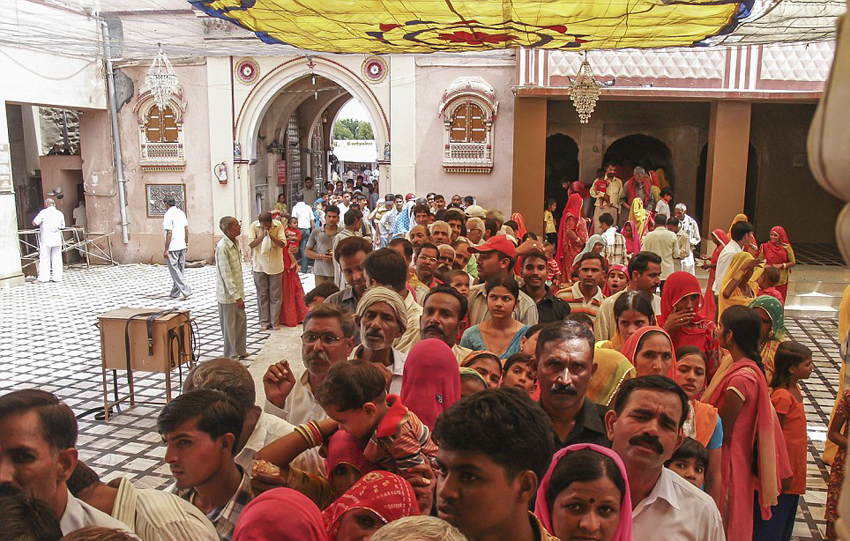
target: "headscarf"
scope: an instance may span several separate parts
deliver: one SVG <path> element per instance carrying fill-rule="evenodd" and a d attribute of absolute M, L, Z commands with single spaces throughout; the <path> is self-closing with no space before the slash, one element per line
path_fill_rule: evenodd
<path fill-rule="evenodd" d="M 516 238 L 521 241 L 524 237 L 527 231 L 522 214 L 518 213 L 514 213 L 510 216 L 512 220 L 517 223 L 518 227 L 516 231 Z"/>
<path fill-rule="evenodd" d="M 612 264 L 609 269 L 608 273 L 606 275 L 605 285 L 603 289 L 603 295 L 608 298 L 612 293 L 608 285 L 607 280 L 612 271 L 619 271 L 626 275 L 627 282 L 629 278 L 628 273 L 628 268 L 624 265 L 616 264 Z"/>
<path fill-rule="evenodd" d="M 648 214 L 643 205 L 643 202 L 638 198 L 634 198 L 630 206 L 629 221 L 633 222 L 633 235 L 636 235 L 641 240 L 646 232 L 648 220 Z M 635 224 L 637 228 L 634 227 Z"/>
<path fill-rule="evenodd" d="M 734 225 L 739 222 L 744 222 L 748 221 L 748 217 L 744 214 L 737 214 L 733 219 L 728 231 L 727 232 L 728 237 L 731 238 L 731 230 Z"/>
<path fill-rule="evenodd" d="M 388 304 L 394 312 L 400 328 L 399 335 L 403 333 L 407 326 L 406 308 L 404 302 L 397 292 L 383 286 L 375 286 L 368 288 L 357 304 L 356 315 L 359 319 L 363 316 L 366 310 L 373 305 L 382 302 Z"/>
<path fill-rule="evenodd" d="M 730 237 L 722 229 L 718 228 L 712 231 L 713 236 L 719 241 L 720 252 L 721 251 L 723 246 L 724 248 L 726 244 L 728 244 Z M 716 264 L 716 257 L 712 254 L 712 262 Z M 719 251 L 716 250 L 718 257 L 719 255 Z"/>
<path fill-rule="evenodd" d="M 579 228 L 585 228 L 585 237 L 586 235 L 586 226 L 583 219 L 582 212 L 583 199 L 579 194 L 575 193 L 570 195 L 562 216 L 559 228 L 559 239 L 556 256 L 559 262 L 563 260 L 567 242 L 567 230 L 566 225 L 569 217 L 573 217 L 575 221 L 574 231 L 582 238 L 579 232 Z"/>
<path fill-rule="evenodd" d="M 725 373 L 716 375 L 715 379 L 719 379 L 718 385 L 712 385 L 711 393 L 705 392 L 705 401 L 719 408 L 725 397 L 730 379 L 738 374 L 755 382 L 758 390 L 758 396 L 754 398 L 757 411 L 755 429 L 756 433 L 758 458 L 755 462 L 759 472 L 751 482 L 755 482 L 763 520 L 770 520 L 772 506 L 777 504 L 781 479 L 789 477 L 792 473 L 788 458 L 781 427 L 771 402 L 765 377 L 758 365 L 750 359 L 745 358 L 733 363 Z M 731 477 L 731 471 L 721 471 L 723 482 L 722 494 L 726 494 Z M 754 434 L 739 434 L 738 437 L 746 437 L 753 441 Z M 724 509 L 726 502 L 721 502 L 720 508 Z"/>
<path fill-rule="evenodd" d="M 635 254 L 641 251 L 641 239 L 636 224 L 630 220 L 625 223 L 630 225 L 632 233 L 632 238 L 623 235 L 626 241 L 626 247 L 627 253 L 631 254 Z"/>
<path fill-rule="evenodd" d="M 771 233 L 776 233 L 780 239 L 780 245 L 776 245 L 770 241 L 763 243 L 761 246 L 763 252 L 767 263 L 774 264 L 785 263 L 789 261 L 788 252 L 788 248 L 790 245 L 786 232 L 782 226 L 775 226 L 771 229 Z"/>
<path fill-rule="evenodd" d="M 669 334 L 663 328 L 656 326 L 646 326 L 639 329 L 626 340 L 621 349 L 621 353 L 637 368 L 635 361 L 638 346 L 644 336 L 651 332 L 657 332 L 662 334 L 670 341 L 673 354 L 673 361 L 666 375 L 670 378 L 675 380 L 675 376 L 677 368 L 677 363 L 675 353 L 675 347 Z"/>
<path fill-rule="evenodd" d="M 463 367 L 463 366 L 459 368 L 459 372 L 460 376 L 473 376 L 477 377 L 484 386 L 487 390 L 489 387 L 489 385 L 482 375 L 474 369 L 469 367 Z"/>
<path fill-rule="evenodd" d="M 596 234 L 589 237 L 584 247 L 580 253 L 575 256 L 573 263 L 573 267 L 577 264 L 580 258 L 585 254 L 591 252 L 595 244 L 601 244 L 603 248 L 607 246 L 607 242 L 604 237 L 600 234 Z"/>
<path fill-rule="evenodd" d="M 245 506 L 240 515 L 233 534 L 233 541 L 328 541 L 321 511 L 308 497 L 290 488 L 276 488 L 262 493 Z M 279 519 L 283 516 L 287 517 L 286 521 Z"/>
<path fill-rule="evenodd" d="M 404 517 L 419 515 L 420 513 L 415 494 L 411 485 L 403 478 L 395 474 L 384 471 L 373 471 L 363 477 L 343 495 L 334 502 L 322 513 L 329 541 L 335 541 L 341 517 L 347 512 L 353 509 L 366 509 L 373 512 L 386 524 Z"/>
<path fill-rule="evenodd" d="M 366 459 L 363 454 L 365 447 L 361 442 L 344 430 L 339 430 L 332 435 L 328 443 L 327 457 L 325 461 L 326 471 L 329 479 L 334 468 L 341 464 L 347 464 L 354 467 L 363 475 L 378 468 L 378 465 Z"/>
<path fill-rule="evenodd" d="M 721 279 L 718 298 L 718 321 L 727 308 L 734 305 L 746 305 L 755 297 L 746 297 L 742 293 L 734 294 L 727 299 L 724 297 L 723 293 L 728 285 L 738 274 L 745 265 L 755 258 L 745 250 L 734 255 L 731 261 L 724 277 L 716 277 Z M 749 286 L 754 293 L 757 292 L 757 286 Z M 746 284 L 740 284 L 737 291 L 741 292 L 740 287 Z"/>
<path fill-rule="evenodd" d="M 400 397 L 401 401 L 407 408 L 418 416 L 422 422 L 432 430 L 439 415 L 460 399 L 460 376 L 457 360 L 451 348 L 444 342 L 438 339 L 432 338 L 418 342 L 409 352 L 404 367 Z"/>
<path fill-rule="evenodd" d="M 551 502 L 547 502 L 546 497 L 553 473 L 562 458 L 569 453 L 586 449 L 605 455 L 614 461 L 624 481 L 624 489 L 621 501 L 619 521 L 611 541 L 632 541 L 632 505 L 627 470 L 620 456 L 612 450 L 598 445 L 585 443 L 571 445 L 556 452 L 548 469 L 538 489 L 534 513 L 541 523 L 551 535 L 555 535 L 550 508 Z"/>
<path fill-rule="evenodd" d="M 784 309 L 780 301 L 773 297 L 768 295 L 762 295 L 757 297 L 749 303 L 749 308 L 761 308 L 768 314 L 772 322 L 772 327 L 768 339 L 780 342 L 785 340 L 786 329 L 784 319 Z"/>

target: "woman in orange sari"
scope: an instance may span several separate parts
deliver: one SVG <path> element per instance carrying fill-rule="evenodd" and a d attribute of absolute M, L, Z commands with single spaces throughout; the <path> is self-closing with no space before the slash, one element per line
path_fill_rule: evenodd
<path fill-rule="evenodd" d="M 559 238 L 557 250 L 557 259 L 560 264 L 564 281 L 571 281 L 574 260 L 584 247 L 588 237 L 587 225 L 582 213 L 583 200 L 579 194 L 573 193 L 569 198 L 563 214 L 558 232 Z"/>
<path fill-rule="evenodd" d="M 791 246 L 786 233 L 782 226 L 775 226 L 770 231 L 770 238 L 769 242 L 763 243 L 760 248 L 761 254 L 765 260 L 766 265 L 774 267 L 779 271 L 780 277 L 779 281 L 775 287 L 781 293 L 783 305 L 787 296 L 787 289 L 790 278 L 790 270 L 796 263 L 794 252 Z"/>
<path fill-rule="evenodd" d="M 291 243 L 283 250 L 284 270 L 282 276 L 283 286 L 281 311 L 279 317 L 279 323 L 288 327 L 294 327 L 302 322 L 308 311 L 308 309 L 304 301 L 304 292 L 300 279 L 298 269 L 298 264 L 294 255 L 298 250 L 297 245 Z"/>

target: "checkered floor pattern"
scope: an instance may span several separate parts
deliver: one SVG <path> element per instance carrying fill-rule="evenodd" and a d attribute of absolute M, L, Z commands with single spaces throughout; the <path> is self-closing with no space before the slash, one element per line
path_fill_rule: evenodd
<path fill-rule="evenodd" d="M 201 359 L 217 356 L 222 347 L 216 310 L 214 267 L 186 269 L 186 277 L 194 293 L 187 301 L 175 301 L 167 297 L 172 284 L 165 266 L 128 265 L 68 271 L 63 283 L 27 284 L 0 292 L 0 308 L 5 317 L 0 318 L 0 394 L 19 388 L 36 387 L 55 393 L 79 414 L 102 406 L 99 332 L 95 325 L 98 314 L 123 306 L 164 309 L 173 307 L 189 309 L 198 324 Z M 137 373 L 136 388 L 140 404 L 131 409 L 125 407 L 108 422 L 97 421 L 92 413 L 80 417 L 79 455 L 106 479 L 120 475 L 130 478 L 143 487 L 161 488 L 169 484 L 169 471 L 162 461 L 163 449 L 155 429 L 156 414 L 164 399 L 162 377 Z M 787 321 L 789 338 L 802 342 L 813 350 L 816 369 L 811 378 L 803 384 L 809 433 L 808 490 L 798 514 L 794 538 L 800 540 L 822 540 L 824 531 L 823 517 L 829 471 L 820 458 L 837 384 L 839 364 L 836 319 L 821 318 L 794 318 Z M 248 351 L 253 356 L 261 349 L 268 334 L 259 330 L 250 267 L 244 269 L 248 315 Z M 172 377 L 173 386 L 179 385 L 175 372 Z"/>
<path fill-rule="evenodd" d="M 829 266 L 845 266 L 846 264 L 836 244 L 832 243 L 794 243 L 793 247 L 796 259 L 798 264 Z"/>

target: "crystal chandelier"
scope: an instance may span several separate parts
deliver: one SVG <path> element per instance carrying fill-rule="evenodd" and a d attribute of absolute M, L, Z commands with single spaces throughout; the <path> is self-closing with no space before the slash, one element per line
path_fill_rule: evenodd
<path fill-rule="evenodd" d="M 148 86 L 157 106 L 161 111 L 165 109 L 168 101 L 179 89 L 177 76 L 171 64 L 160 45 L 158 52 L 151 65 L 145 77 L 145 81 Z"/>
<path fill-rule="evenodd" d="M 571 86 L 570 96 L 579 116 L 581 123 L 587 123 L 593 111 L 601 93 L 601 86 L 594 78 L 590 64 L 587 59 L 586 54 L 578 73 Z"/>

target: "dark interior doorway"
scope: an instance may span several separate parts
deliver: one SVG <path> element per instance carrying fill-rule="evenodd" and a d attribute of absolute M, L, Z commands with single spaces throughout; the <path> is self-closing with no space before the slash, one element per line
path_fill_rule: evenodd
<path fill-rule="evenodd" d="M 564 134 L 554 134 L 546 138 L 546 158 L 545 199 L 554 198 L 558 204 L 555 215 L 556 223 L 559 223 L 560 217 L 567 200 L 567 192 L 561 187 L 564 181 L 572 182 L 579 179 L 579 162 L 578 158 L 579 148 L 576 142 L 570 137 Z"/>
<path fill-rule="evenodd" d="M 642 166 L 648 171 L 653 170 L 663 169 L 668 184 L 674 188 L 674 177 L 672 153 L 665 143 L 656 138 L 642 134 L 633 134 L 621 138 L 612 143 L 606 150 L 601 166 L 612 161 L 616 162 L 622 175 L 620 178 L 625 181 L 632 176 L 635 167 Z"/>

